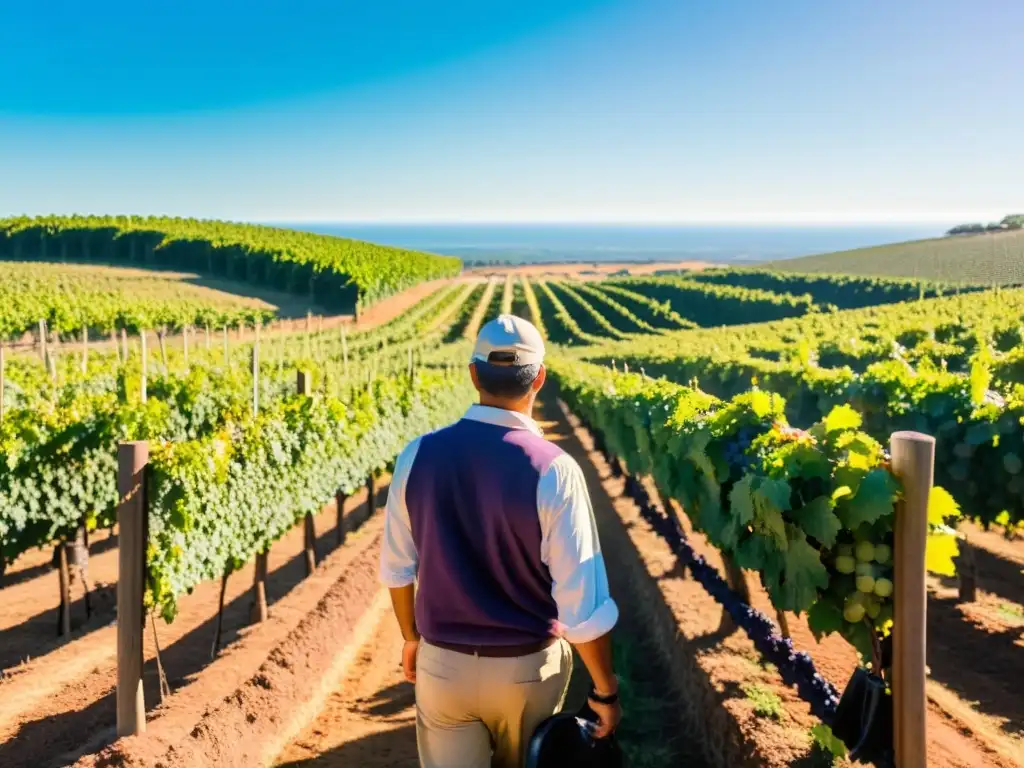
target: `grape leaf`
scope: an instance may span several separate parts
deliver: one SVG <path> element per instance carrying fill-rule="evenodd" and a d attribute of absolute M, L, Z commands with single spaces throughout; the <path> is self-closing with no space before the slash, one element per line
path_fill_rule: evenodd
<path fill-rule="evenodd" d="M 833 733 L 830 727 L 822 722 L 810 729 L 812 737 L 821 749 L 830 753 L 837 758 L 844 758 L 847 753 L 845 744 L 837 737 Z"/>
<path fill-rule="evenodd" d="M 840 485 L 832 492 L 832 500 L 837 501 L 843 498 L 851 496 L 853 494 L 853 490 L 848 485 Z"/>
<path fill-rule="evenodd" d="M 842 609 L 832 600 L 824 597 L 815 602 L 808 611 L 807 621 L 808 625 L 815 637 L 819 641 L 825 636 L 834 632 L 841 632 L 845 621 L 842 614 Z"/>
<path fill-rule="evenodd" d="M 930 492 L 928 502 L 928 523 L 933 526 L 943 525 L 949 520 L 959 519 L 961 513 L 959 506 L 947 490 L 939 486 L 934 486 Z"/>
<path fill-rule="evenodd" d="M 819 496 L 801 508 L 794 511 L 791 515 L 806 533 L 826 547 L 831 548 L 834 544 L 837 536 L 842 527 L 842 523 L 833 510 L 832 504 L 827 496 Z"/>
<path fill-rule="evenodd" d="M 758 522 L 758 530 L 769 536 L 779 550 L 784 550 L 788 548 L 788 541 L 786 535 L 785 521 L 779 508 L 765 505 L 761 507 Z"/>
<path fill-rule="evenodd" d="M 829 414 L 825 417 L 824 424 L 826 434 L 849 429 L 856 429 L 860 427 L 862 423 L 862 417 L 850 405 L 841 405 L 833 408 Z"/>
<path fill-rule="evenodd" d="M 754 475 L 748 474 L 735 484 L 729 495 L 730 509 L 732 516 L 740 526 L 747 526 L 755 517 L 755 503 L 754 495 L 757 481 L 761 479 Z"/>
<path fill-rule="evenodd" d="M 958 540 L 955 532 L 948 528 L 942 528 L 929 533 L 926 543 L 926 571 L 933 573 L 951 577 L 956 575 L 956 568 L 954 559 L 958 556 L 959 552 Z"/>
<path fill-rule="evenodd" d="M 736 546 L 738 537 L 738 529 L 735 523 L 735 517 L 727 514 L 717 502 L 710 499 L 709 503 L 702 504 L 697 512 L 695 521 L 701 529 L 715 546 L 728 550 Z"/>
<path fill-rule="evenodd" d="M 791 488 L 787 482 L 749 474 L 736 483 L 730 494 L 730 508 L 735 529 L 731 534 L 737 540 L 742 529 L 753 523 L 756 530 L 769 536 L 779 550 L 784 550 L 788 546 L 783 512 L 790 510 Z"/>
<path fill-rule="evenodd" d="M 863 621 L 853 623 L 845 622 L 841 634 L 859 653 L 863 662 L 871 659 L 873 654 L 872 631 Z"/>
<path fill-rule="evenodd" d="M 766 392 L 759 390 L 751 393 L 750 402 L 751 409 L 759 419 L 763 419 L 772 413 L 772 395 Z"/>
<path fill-rule="evenodd" d="M 736 564 L 741 568 L 755 571 L 770 570 L 777 573 L 780 569 L 778 552 L 772 545 L 770 540 L 760 535 L 751 535 L 744 538 L 736 549 L 735 556 Z"/>
<path fill-rule="evenodd" d="M 892 475 L 885 468 L 875 468 L 865 475 L 852 499 L 846 500 L 837 507 L 837 513 L 845 528 L 855 530 L 863 523 L 872 523 L 893 512 L 893 504 L 899 487 Z"/>
<path fill-rule="evenodd" d="M 785 563 L 781 578 L 769 581 L 768 585 L 779 609 L 800 612 L 806 610 L 816 602 L 819 589 L 827 589 L 829 582 L 828 573 L 820 558 L 819 552 L 807 542 L 805 534 L 791 527 L 787 550 L 784 555 Z"/>
<path fill-rule="evenodd" d="M 787 511 L 791 509 L 791 501 L 792 489 L 787 481 L 768 478 L 761 478 L 756 490 L 756 497 L 759 503 L 759 508 L 769 508 Z"/>

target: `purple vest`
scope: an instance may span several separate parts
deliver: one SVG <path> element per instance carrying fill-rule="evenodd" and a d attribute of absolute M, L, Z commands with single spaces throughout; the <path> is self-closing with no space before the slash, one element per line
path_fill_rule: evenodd
<path fill-rule="evenodd" d="M 550 574 L 541 560 L 541 533 L 537 502 L 538 478 L 562 452 L 557 446 L 525 429 L 516 429 L 464 419 L 423 437 L 411 469 L 406 490 L 406 503 L 419 562 L 415 612 L 418 629 L 427 641 L 472 645 L 516 645 L 542 639 L 551 635 L 551 624 L 557 617 Z"/>

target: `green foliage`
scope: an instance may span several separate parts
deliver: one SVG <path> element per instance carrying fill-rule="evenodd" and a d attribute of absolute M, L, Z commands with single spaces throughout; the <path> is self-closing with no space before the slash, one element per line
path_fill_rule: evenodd
<path fill-rule="evenodd" d="M 641 293 L 630 289 L 621 283 L 606 280 L 592 284 L 593 290 L 618 302 L 648 328 L 656 330 L 672 330 L 696 328 L 696 323 L 686 319 L 673 310 L 668 301 L 660 302 Z"/>
<path fill-rule="evenodd" d="M 781 721 L 784 714 L 784 706 L 780 697 L 770 689 L 758 683 L 745 683 L 740 687 L 744 694 L 753 705 L 754 713 L 759 716 Z"/>
<path fill-rule="evenodd" d="M 579 328 L 590 336 L 598 337 L 627 338 L 626 334 L 616 328 L 603 314 L 593 307 L 584 295 L 566 282 L 553 282 L 550 287 L 562 301 L 566 309 L 576 321 Z"/>
<path fill-rule="evenodd" d="M 711 327 L 768 321 L 805 314 L 817 309 L 809 295 L 798 296 L 724 284 L 713 284 L 675 277 L 636 277 L 612 282 L 658 302 L 665 302 L 684 318 L 702 327 Z"/>
<path fill-rule="evenodd" d="M 149 480 L 150 519 L 146 601 L 170 621 L 175 617 L 177 598 L 201 582 L 235 570 L 288 531 L 307 513 L 316 513 L 339 489 L 350 494 L 363 484 L 369 474 L 384 469 L 410 439 L 457 419 L 471 399 L 472 389 L 462 376 L 458 381 L 426 371 L 417 375 L 412 386 L 401 377 L 378 380 L 348 403 L 332 398 L 290 397 L 257 416 L 225 427 L 197 440 L 161 443 L 152 453 Z"/>
<path fill-rule="evenodd" d="M 248 224 L 160 217 L 104 216 L 49 216 L 35 218 L 23 217 L 0 220 L 0 257 L 11 259 L 69 260 L 167 267 L 204 273 L 239 281 L 272 286 L 314 299 L 318 304 L 340 311 L 350 311 L 354 305 L 369 306 L 385 297 L 424 280 L 454 276 L 462 270 L 458 259 L 303 232 Z"/>
<path fill-rule="evenodd" d="M 833 734 L 831 728 L 823 723 L 819 723 L 810 729 L 810 734 L 813 744 L 822 752 L 831 758 L 833 762 L 846 757 L 847 751 L 844 743 Z"/>
<path fill-rule="evenodd" d="M 757 572 L 777 609 L 807 613 L 811 630 L 819 636 L 838 632 L 866 658 L 872 657 L 872 637 L 890 632 L 892 611 L 892 532 L 901 489 L 879 442 L 861 430 L 861 417 L 847 405 L 834 408 L 807 431 L 788 426 L 783 398 L 755 389 L 727 401 L 666 381 L 555 357 L 549 365 L 564 400 L 603 434 L 608 449 L 620 458 L 632 474 L 651 475 L 661 490 L 679 502 L 697 529 L 742 568 Z M 960 513 L 948 494 L 936 487 L 932 500 L 929 566 L 942 574 L 950 567 L 951 524 Z"/>
<path fill-rule="evenodd" d="M 233 435 L 252 418 L 251 344 L 231 344 L 226 362 L 219 339 L 209 352 L 193 341 L 190 367 L 186 372 L 181 347 L 168 349 L 168 368 L 163 367 L 154 345 L 149 348 L 148 402 L 140 403 L 141 365 L 137 339 L 133 339 L 130 359 L 123 364 L 112 351 L 92 350 L 85 373 L 77 355 L 62 355 L 56 362 L 57 381 L 53 381 L 37 358 L 21 356 L 8 359 L 5 374 L 5 418 L 0 427 L 0 556 L 9 564 L 27 549 L 70 537 L 83 520 L 90 528 L 113 525 L 116 500 L 116 447 L 119 440 L 142 439 L 171 444 L 187 452 L 187 444 L 203 445 L 217 435 Z M 367 331 L 350 333 L 344 343 L 338 330 L 306 336 L 267 337 L 261 345 L 260 418 L 267 421 L 295 391 L 295 369 L 306 369 L 313 375 L 314 391 L 335 401 L 354 402 L 372 380 L 406 381 L 410 355 L 418 360 L 427 345 L 436 346 L 467 292 L 459 285 L 434 291 L 397 320 Z M 399 423 L 386 411 L 388 422 Z M 370 418 L 364 408 L 359 418 Z"/>
<path fill-rule="evenodd" d="M 790 295 L 809 295 L 818 306 L 851 309 L 900 302 L 941 295 L 954 290 L 953 286 L 909 279 L 866 277 L 839 275 L 805 274 L 768 269 L 710 269 L 686 275 L 696 282 L 730 285 Z"/>
<path fill-rule="evenodd" d="M 697 380 L 706 391 L 728 398 L 748 389 L 752 383 L 785 397 L 787 421 L 806 426 L 828 416 L 834 407 L 843 404 L 863 418 L 862 430 L 880 442 L 899 430 L 921 431 L 937 437 L 936 478 L 970 514 L 988 523 L 1003 519 L 1011 528 L 1024 519 L 1024 397 L 1013 395 L 1013 387 L 1024 383 L 1024 351 L 1012 347 L 1000 352 L 996 340 L 1017 338 L 1024 313 L 1024 292 L 1001 290 L 865 310 L 859 310 L 751 326 L 746 329 L 684 332 L 622 343 L 612 342 L 585 350 L 585 356 L 604 362 L 617 360 L 678 381 Z M 824 367 L 825 346 L 847 337 L 841 368 Z M 796 351 L 799 342 L 809 343 L 813 351 L 802 358 Z M 913 348 L 900 346 L 895 338 L 920 339 Z M 947 357 L 960 359 L 960 372 L 945 364 Z M 766 349 L 776 351 L 777 360 L 763 359 Z M 855 505 L 850 514 L 865 512 Z"/>
<path fill-rule="evenodd" d="M 555 322 L 547 324 L 547 331 L 551 336 L 552 341 L 563 344 L 586 343 L 602 343 L 607 337 L 589 333 L 582 328 L 575 317 L 568 310 L 559 297 L 545 281 L 536 282 L 539 291 L 538 298 L 542 316 L 547 315 L 553 316 Z"/>
<path fill-rule="evenodd" d="M 28 332 L 37 331 L 39 320 L 45 320 L 49 331 L 59 335 L 80 334 L 82 327 L 104 335 L 122 327 L 133 334 L 144 328 L 179 329 L 186 326 L 210 326 L 216 328 L 268 321 L 274 314 L 272 308 L 261 302 L 244 299 L 164 277 L 157 273 L 147 274 L 68 265 L 0 262 L 0 340 L 16 339 Z"/>
<path fill-rule="evenodd" d="M 543 319 L 543 315 L 536 295 L 530 282 L 525 276 L 521 276 L 521 284 L 524 294 L 524 298 L 528 308 L 529 319 L 539 331 L 546 340 L 548 336 L 547 329 Z"/>
<path fill-rule="evenodd" d="M 617 330 L 613 335 L 622 338 L 629 338 L 632 334 L 643 333 L 659 333 L 660 329 L 654 327 L 628 308 L 624 303 L 616 299 L 612 293 L 599 290 L 594 283 L 580 282 L 573 287 L 581 297 L 595 301 L 604 312 L 610 311 L 617 323 L 624 324 L 624 330 Z"/>

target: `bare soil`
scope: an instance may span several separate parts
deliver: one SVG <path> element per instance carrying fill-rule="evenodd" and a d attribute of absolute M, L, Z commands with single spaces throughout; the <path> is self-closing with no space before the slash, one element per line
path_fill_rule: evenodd
<path fill-rule="evenodd" d="M 418 766 L 415 731 L 415 705 L 413 685 L 405 681 L 400 664 L 403 641 L 394 617 L 388 614 L 378 625 L 370 642 L 361 648 L 357 660 L 342 685 L 330 695 L 322 712 L 278 757 L 275 765 L 308 768 L 329 768 L 339 766 L 414 768 Z"/>
<path fill-rule="evenodd" d="M 714 265 L 707 262 L 689 260 L 668 262 L 639 262 L 635 263 L 623 262 L 580 262 L 474 267 L 465 269 L 465 274 L 483 276 L 502 276 L 510 273 L 532 277 L 554 276 L 559 277 L 571 276 L 580 277 L 602 278 L 614 273 L 625 271 L 632 275 L 650 274 L 658 271 L 669 270 L 701 270 Z"/>
<path fill-rule="evenodd" d="M 18 561 L 0 595 L 0 663 L 8 670 L 0 682 L 0 764 L 6 768 L 46 768 L 79 760 L 77 768 L 251 766 L 276 760 L 281 766 L 416 766 L 412 692 L 398 669 L 400 638 L 392 616 L 382 613 L 373 569 L 379 515 L 344 547 L 328 556 L 313 578 L 305 578 L 300 530 L 294 531 L 271 551 L 271 622 L 248 628 L 251 565 L 229 579 L 223 653 L 209 663 L 219 584 L 205 584 L 183 600 L 180 618 L 158 628 L 164 663 L 176 693 L 158 706 L 151 629 L 146 632 L 146 695 L 151 727 L 147 737 L 113 742 L 115 668 L 112 587 L 116 577 L 116 539 L 93 541 L 92 576 L 102 585 L 94 619 L 84 624 L 81 599 L 75 604 L 76 630 L 69 640 L 54 639 L 58 591 L 48 552 L 31 553 Z M 781 766 L 817 764 L 808 733 L 817 720 L 772 667 L 763 665 L 747 636 L 722 624 L 722 610 L 701 586 L 682 573 L 666 544 L 647 525 L 579 424 L 548 402 L 541 425 L 582 465 L 591 491 L 615 595 L 623 609 L 622 641 L 642 648 L 642 668 L 629 673 L 654 682 L 659 723 L 631 734 L 637 723 L 624 722 L 622 735 L 633 749 L 658 749 L 684 765 Z M 1015 542 L 991 541 L 971 530 L 971 540 L 983 555 L 978 557 L 980 600 L 967 606 L 956 605 L 954 585 L 933 579 L 929 609 L 929 766 L 1024 766 L 1017 734 L 1021 723 L 1021 625 L 1015 612 L 1020 582 Z M 853 651 L 838 638 L 816 643 L 802 619 L 789 615 L 794 644 L 811 653 L 820 672 L 842 689 L 856 664 Z M 321 554 L 334 546 L 333 509 L 318 517 Z M 690 542 L 712 563 L 722 567 L 717 551 L 690 529 Z M 361 523 L 364 497 L 348 500 L 347 528 Z M 777 716 L 756 712 L 754 694 L 780 702 Z M 773 616 L 764 590 L 751 582 L 754 605 Z"/>
<path fill-rule="evenodd" d="M 115 540 L 98 542 L 99 554 L 91 558 L 90 571 L 104 596 L 92 620 L 84 623 L 84 606 L 79 592 L 72 610 L 76 618 L 70 638 L 55 637 L 59 597 L 56 574 L 46 569 L 41 552 L 19 559 L 8 586 L 0 592 L 5 609 L 0 616 L 0 655 L 7 670 L 0 682 L 0 764 L 6 768 L 39 768 L 57 756 L 111 740 L 110 730 L 115 721 L 116 655 L 115 605 L 112 596 L 116 580 L 117 560 Z M 163 664 L 172 690 L 179 691 L 199 680 L 210 698 L 197 697 L 197 712 L 239 684 L 234 678 L 199 673 L 210 665 L 220 587 L 219 583 L 204 583 L 180 601 L 181 612 L 172 624 L 156 621 Z M 306 595 L 311 604 L 287 607 L 284 601 L 296 588 L 312 580 L 306 577 L 301 524 L 276 543 L 270 552 L 267 588 L 271 617 L 296 621 L 320 599 L 315 590 Z M 225 648 L 250 634 L 251 587 L 254 573 L 253 562 L 228 578 L 221 646 Z M 145 634 L 145 698 L 150 711 L 159 703 L 153 627 L 148 625 Z M 336 511 L 332 502 L 316 519 L 318 531 L 317 549 L 321 559 L 334 548 L 336 540 Z M 366 490 L 346 501 L 345 526 L 354 531 L 367 516 Z M 386 486 L 379 484 L 375 505 L 380 508 L 386 497 Z M 264 632 L 262 656 L 255 650 L 254 660 L 266 658 L 268 635 Z M 245 665 L 235 664 L 232 675 L 242 674 Z"/>
<path fill-rule="evenodd" d="M 342 768 L 349 766 L 415 768 L 418 764 L 415 740 L 415 700 L 413 686 L 405 681 L 400 666 L 402 639 L 395 619 L 389 614 L 379 625 L 373 639 L 364 646 L 346 681 L 330 696 L 322 713 L 279 755 L 276 765 L 282 768 Z M 654 712 L 633 712 L 634 722 L 625 721 L 619 733 L 625 749 L 642 760 L 638 765 L 665 766 L 682 764 L 699 768 L 706 764 L 695 744 L 693 734 L 679 715 L 681 708 L 671 705 L 672 695 L 664 684 L 666 670 L 650 660 L 641 612 L 636 611 L 637 601 L 624 571 L 610 570 L 611 588 L 622 613 L 618 630 L 618 642 L 633 651 L 626 659 L 634 667 L 618 670 L 630 680 L 630 688 L 641 691 L 657 690 Z M 621 526 L 613 510 L 613 500 L 604 492 L 595 469 L 565 419 L 552 402 L 547 404 L 540 423 L 548 438 L 557 442 L 579 461 L 589 478 L 596 514 L 602 526 Z M 577 658 L 566 708 L 579 709 L 590 681 L 582 664 Z M 630 546 L 628 540 L 613 540 L 601 530 L 607 558 L 616 560 L 616 545 Z"/>

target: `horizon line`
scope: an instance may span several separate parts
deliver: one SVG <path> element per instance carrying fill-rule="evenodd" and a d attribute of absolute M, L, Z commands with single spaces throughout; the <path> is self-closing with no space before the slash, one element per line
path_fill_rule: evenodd
<path fill-rule="evenodd" d="M 612 219 L 600 220 L 586 219 L 455 219 L 381 218 L 351 219 L 263 217 L 248 219 L 251 223 L 266 225 L 314 225 L 395 226 L 581 226 L 604 227 L 638 226 L 651 227 L 722 226 L 755 227 L 779 227 L 798 226 L 821 227 L 844 226 L 943 226 L 949 224 L 998 221 L 1002 216 L 995 219 L 985 216 L 948 216 L 950 217 L 896 219 L 892 218 L 836 219 L 692 219 L 670 220 Z"/>

